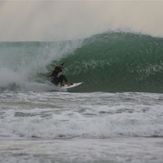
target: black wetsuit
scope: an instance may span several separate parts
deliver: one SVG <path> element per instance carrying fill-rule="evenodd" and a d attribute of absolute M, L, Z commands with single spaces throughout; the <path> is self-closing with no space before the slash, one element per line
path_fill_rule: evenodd
<path fill-rule="evenodd" d="M 67 77 L 66 79 L 65 74 L 64 76 L 62 72 L 63 70 L 63 66 L 61 65 L 58 66 L 57 65 L 51 75 L 51 82 L 56 85 L 60 85 L 58 84 L 62 85 L 63 85 L 63 84 L 68 82 Z"/>

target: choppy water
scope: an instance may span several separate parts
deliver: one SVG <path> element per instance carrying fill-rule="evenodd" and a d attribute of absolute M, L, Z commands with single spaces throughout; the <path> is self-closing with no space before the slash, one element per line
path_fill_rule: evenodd
<path fill-rule="evenodd" d="M 4 92 L 0 94 L 0 158 L 1 162 L 9 162 L 13 163 L 17 162 L 38 163 L 46 162 L 50 163 L 57 162 L 116 162 L 159 163 L 163 162 L 163 138 L 163 94 L 141 93 L 105 93 L 101 92 L 89 93 L 50 92 L 49 92 Z"/>

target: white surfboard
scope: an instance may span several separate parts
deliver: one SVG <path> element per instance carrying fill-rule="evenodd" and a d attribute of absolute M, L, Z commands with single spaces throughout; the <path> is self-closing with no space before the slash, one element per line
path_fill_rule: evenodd
<path fill-rule="evenodd" d="M 59 87 L 62 89 L 68 89 L 77 87 L 83 83 L 81 82 L 77 82 L 79 83 L 74 83 L 70 85 L 66 85 Z"/>

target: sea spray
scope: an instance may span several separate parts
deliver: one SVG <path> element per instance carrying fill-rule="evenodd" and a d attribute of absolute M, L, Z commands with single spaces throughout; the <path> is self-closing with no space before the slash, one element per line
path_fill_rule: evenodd
<path fill-rule="evenodd" d="M 52 42 L 4 42 L 0 43 L 0 88 L 3 89 L 20 88 L 21 89 L 27 88 L 26 86 L 32 83 L 39 84 L 39 82 L 45 82 L 45 79 L 42 75 L 40 78 L 39 74 L 46 74 L 49 72 L 48 71 L 47 67 L 54 61 L 58 61 L 60 58 L 69 53 L 72 53 L 73 50 L 80 46 L 80 45 L 82 41 L 78 40 L 79 41 L 74 41 Z"/>

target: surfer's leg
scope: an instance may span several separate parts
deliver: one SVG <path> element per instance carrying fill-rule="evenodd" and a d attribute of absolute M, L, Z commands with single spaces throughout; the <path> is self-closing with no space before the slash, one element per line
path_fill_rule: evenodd
<path fill-rule="evenodd" d="M 51 82 L 55 85 L 58 85 L 59 83 L 59 82 L 58 78 L 52 78 Z"/>
<path fill-rule="evenodd" d="M 65 75 L 60 75 L 58 79 L 60 84 L 63 85 L 66 83 L 67 85 L 68 81 Z"/>

